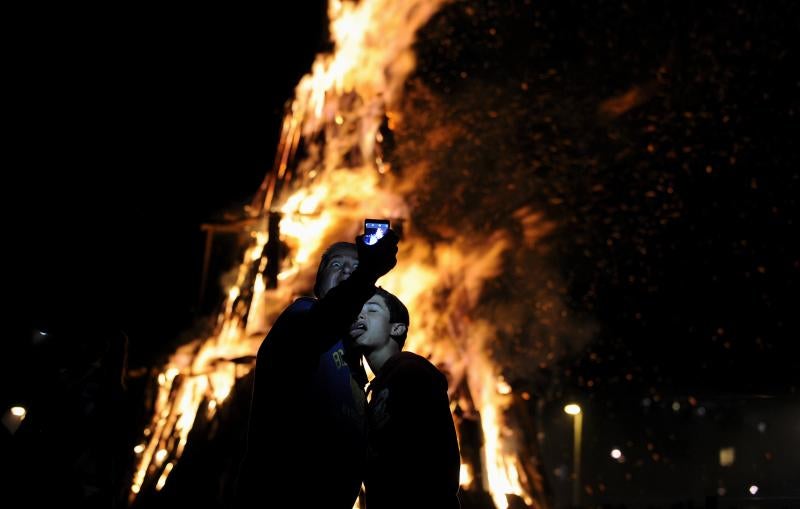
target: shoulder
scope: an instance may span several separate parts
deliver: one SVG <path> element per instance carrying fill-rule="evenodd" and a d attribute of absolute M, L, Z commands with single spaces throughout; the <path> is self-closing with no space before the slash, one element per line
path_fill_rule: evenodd
<path fill-rule="evenodd" d="M 316 299 L 308 297 L 300 297 L 293 302 L 283 310 L 276 320 L 273 329 L 282 325 L 289 323 L 294 323 L 305 320 L 317 301 Z"/>
<path fill-rule="evenodd" d="M 445 376 L 427 359 L 415 353 L 407 351 L 401 351 L 393 359 L 395 366 L 394 371 L 398 379 L 403 380 L 412 381 L 419 384 L 431 385 L 437 388 L 447 391 L 447 382 Z"/>
<path fill-rule="evenodd" d="M 422 368 L 433 367 L 435 368 L 432 363 L 425 358 L 413 352 L 407 351 L 401 351 L 395 354 L 396 361 L 400 364 Z"/>
<path fill-rule="evenodd" d="M 289 305 L 283 313 L 291 313 L 289 314 L 298 313 L 303 313 L 309 311 L 315 304 L 318 300 L 311 297 L 301 297 L 296 299 L 293 303 Z"/>
<path fill-rule="evenodd" d="M 308 314 L 317 300 L 309 297 L 302 297 L 297 299 L 283 310 L 277 318 L 266 336 L 262 342 L 259 349 L 259 356 L 262 355 L 262 350 L 266 351 L 284 343 L 297 343 L 289 340 L 289 336 L 293 336 L 302 330 L 303 325 L 308 323 Z"/>
<path fill-rule="evenodd" d="M 401 351 L 396 354 L 399 360 L 404 363 L 424 369 L 432 369 L 438 371 L 436 367 L 426 358 L 420 355 L 410 351 Z"/>

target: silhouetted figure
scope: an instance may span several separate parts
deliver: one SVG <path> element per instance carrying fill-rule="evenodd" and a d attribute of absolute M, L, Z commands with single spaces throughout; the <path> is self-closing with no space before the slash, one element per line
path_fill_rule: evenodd
<path fill-rule="evenodd" d="M 236 507 L 279 507 L 281 503 L 289 502 L 298 507 L 351 509 L 358 495 L 363 477 L 366 453 L 364 385 L 367 379 L 358 357 L 352 356 L 343 343 L 362 306 L 375 292 L 375 281 L 396 265 L 397 235 L 391 232 L 375 245 L 367 246 L 358 238 L 356 244 L 338 242 L 327 249 L 319 265 L 314 292 L 318 299 L 300 298 L 288 307 L 278 318 L 258 351 L 246 453 L 239 478 L 235 503 Z"/>
<path fill-rule="evenodd" d="M 408 508 L 450 509 L 459 507 L 458 499 L 460 459 L 455 429 L 450 411 L 446 378 L 435 366 L 419 355 L 401 350 L 407 335 L 409 320 L 408 310 L 397 297 L 380 288 L 365 304 L 349 333 L 356 346 L 362 350 L 370 367 L 376 375 L 369 388 L 368 464 L 365 485 L 367 509 Z"/>

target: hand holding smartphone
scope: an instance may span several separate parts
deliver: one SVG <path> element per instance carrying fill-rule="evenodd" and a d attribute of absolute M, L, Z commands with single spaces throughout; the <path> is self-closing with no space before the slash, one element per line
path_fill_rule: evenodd
<path fill-rule="evenodd" d="M 396 233 L 390 229 L 390 220 L 380 219 L 364 219 L 364 234 L 357 237 L 357 245 L 359 262 L 358 271 L 375 280 L 391 270 L 397 263 L 396 257 L 398 250 L 397 244 L 399 239 Z"/>
<path fill-rule="evenodd" d="M 382 219 L 365 219 L 364 224 L 364 243 L 371 246 L 377 243 L 379 239 L 386 235 L 390 227 L 390 221 Z"/>

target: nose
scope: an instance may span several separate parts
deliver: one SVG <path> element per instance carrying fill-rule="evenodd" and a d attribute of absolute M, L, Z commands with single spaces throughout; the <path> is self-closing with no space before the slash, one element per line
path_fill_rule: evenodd
<path fill-rule="evenodd" d="M 365 319 L 366 317 L 364 310 L 362 309 L 363 310 L 359 312 L 358 319 L 361 320 Z"/>
<path fill-rule="evenodd" d="M 342 266 L 342 274 L 348 277 L 353 272 L 353 268 L 351 265 L 347 264 L 346 264 Z"/>

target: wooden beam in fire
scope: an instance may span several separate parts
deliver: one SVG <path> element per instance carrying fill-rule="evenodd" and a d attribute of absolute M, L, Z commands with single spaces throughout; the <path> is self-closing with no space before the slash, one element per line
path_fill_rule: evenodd
<path fill-rule="evenodd" d="M 202 307 L 203 300 L 205 295 L 214 237 L 217 234 L 239 234 L 244 231 L 251 228 L 259 222 L 259 218 L 247 218 L 223 223 L 206 223 L 201 225 L 201 231 L 206 232 L 206 237 L 200 287 L 198 297 L 198 310 Z"/>

